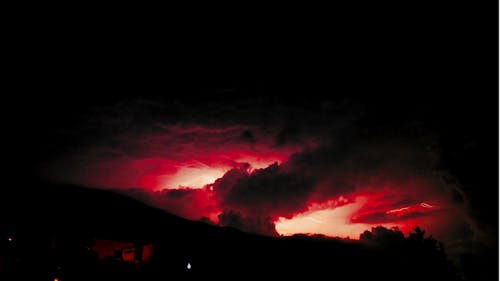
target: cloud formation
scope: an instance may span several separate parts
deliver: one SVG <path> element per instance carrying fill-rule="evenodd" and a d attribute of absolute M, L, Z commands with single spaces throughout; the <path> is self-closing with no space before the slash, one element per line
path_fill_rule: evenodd
<path fill-rule="evenodd" d="M 415 134 L 422 127 L 411 122 L 376 117 L 380 111 L 364 110 L 361 105 L 344 100 L 281 104 L 255 98 L 231 103 L 222 101 L 210 103 L 157 102 L 137 101 L 98 110 L 95 117 L 79 130 L 70 133 L 83 139 L 74 148 L 50 161 L 44 173 L 53 180 L 106 188 L 114 188 L 168 211 L 193 220 L 209 220 L 222 226 L 231 226 L 246 231 L 270 235 L 279 235 L 275 224 L 285 222 L 289 230 L 334 235 L 345 234 L 356 236 L 351 232 L 381 224 L 389 227 L 398 226 L 404 231 L 419 225 L 440 237 L 455 237 L 456 229 L 470 229 L 476 233 L 480 232 L 467 210 L 468 196 L 447 172 L 439 169 L 440 153 L 435 148 L 435 137 L 427 132 Z"/>

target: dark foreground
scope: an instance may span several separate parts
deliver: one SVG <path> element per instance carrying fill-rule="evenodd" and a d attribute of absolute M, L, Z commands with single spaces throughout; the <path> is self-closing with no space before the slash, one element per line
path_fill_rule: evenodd
<path fill-rule="evenodd" d="M 456 269 L 447 261 L 445 254 L 435 240 L 423 239 L 418 232 L 412 239 L 398 236 L 395 232 L 384 229 L 364 236 L 364 242 L 297 235 L 293 237 L 273 238 L 243 233 L 233 229 L 216 227 L 205 223 L 185 220 L 114 193 L 71 186 L 56 186 L 45 184 L 28 193 L 3 195 L 1 209 L 0 280 L 177 280 L 214 278 L 218 280 L 239 280 L 246 278 L 270 279 L 325 278 L 329 280 L 458 280 Z M 99 254 L 100 249 L 95 245 L 125 240 L 130 246 L 128 250 L 115 251 L 106 258 Z M 144 245 L 150 245 L 152 249 L 146 258 Z"/>

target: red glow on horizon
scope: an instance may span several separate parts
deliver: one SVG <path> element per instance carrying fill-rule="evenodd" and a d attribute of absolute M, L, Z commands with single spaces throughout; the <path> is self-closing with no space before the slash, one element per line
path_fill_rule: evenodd
<path fill-rule="evenodd" d="M 281 235 L 291 235 L 300 233 L 311 234 L 322 234 L 328 236 L 348 237 L 352 239 L 358 239 L 359 235 L 366 229 L 370 229 L 371 225 L 361 223 L 357 224 L 353 224 L 349 221 L 349 217 L 363 206 L 367 199 L 362 197 L 358 197 L 351 203 L 339 207 L 308 211 L 296 215 L 289 219 L 279 217 L 276 223 L 276 230 Z"/>
<path fill-rule="evenodd" d="M 318 204 L 311 204 L 307 211 L 297 214 L 290 218 L 279 217 L 276 221 L 276 230 L 280 235 L 307 234 L 321 234 L 332 237 L 339 237 L 357 240 L 360 234 L 365 231 L 377 226 L 383 226 L 387 228 L 391 228 L 396 227 L 404 233 L 410 232 L 414 227 L 419 226 L 424 228 L 428 227 L 439 230 L 436 225 L 442 220 L 442 217 L 436 216 L 429 216 L 430 212 L 435 211 L 437 207 L 424 202 L 408 206 L 387 210 L 381 213 L 388 215 L 381 217 L 379 221 L 361 220 L 357 221 L 354 219 L 362 210 L 370 207 L 374 200 L 378 200 L 379 196 L 371 194 L 356 196 L 353 200 L 344 204 L 336 206 L 331 203 L 323 204 L 323 208 L 318 208 Z"/>

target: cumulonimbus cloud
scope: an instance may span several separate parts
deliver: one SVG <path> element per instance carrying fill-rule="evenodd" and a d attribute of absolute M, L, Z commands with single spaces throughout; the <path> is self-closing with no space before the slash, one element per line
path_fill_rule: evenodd
<path fill-rule="evenodd" d="M 46 167 L 45 174 L 55 180 L 97 187 L 114 188 L 173 213 L 195 220 L 206 219 L 224 226 L 232 226 L 247 231 L 271 235 L 278 234 L 274 226 L 281 219 L 291 219 L 299 215 L 306 216 L 322 210 L 333 210 L 347 206 L 358 206 L 348 213 L 343 212 L 342 223 L 369 226 L 377 224 L 404 225 L 425 224 L 431 233 L 439 233 L 445 236 L 454 231 L 447 226 L 470 227 L 471 220 L 465 210 L 466 199 L 455 200 L 459 187 L 445 180 L 435 164 L 439 156 L 435 151 L 428 149 L 429 139 L 365 133 L 361 130 L 356 118 L 347 114 L 329 113 L 333 106 L 326 104 L 314 112 L 300 107 L 286 107 L 263 105 L 263 111 L 234 106 L 216 107 L 197 112 L 187 106 L 177 119 L 153 110 L 134 109 L 131 116 L 118 112 L 110 117 L 96 119 L 93 132 L 98 132 L 96 137 L 84 137 L 87 141 L 67 153 L 54 158 Z M 333 236 L 342 226 L 323 227 L 336 218 L 328 217 L 321 219 L 311 216 L 311 226 L 320 226 Z M 206 118 L 198 112 L 207 112 Z M 77 135 L 86 135 L 85 130 Z"/>

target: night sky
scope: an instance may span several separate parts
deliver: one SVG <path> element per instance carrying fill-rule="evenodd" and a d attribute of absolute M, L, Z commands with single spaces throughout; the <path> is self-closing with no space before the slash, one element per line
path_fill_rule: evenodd
<path fill-rule="evenodd" d="M 405 233 L 418 226 L 445 244 L 450 253 L 472 252 L 498 245 L 498 148 L 497 34 L 494 13 L 485 8 L 455 4 L 417 7 L 377 16 L 321 18 L 312 23 L 263 28 L 265 33 L 238 30 L 216 35 L 195 28 L 180 32 L 177 28 L 155 31 L 137 28 L 104 28 L 99 24 L 79 24 L 69 27 L 58 21 L 42 27 L 29 25 L 21 40 L 14 40 L 7 76 L 8 86 L 3 105 L 6 174 L 5 194 L 29 194 L 30 187 L 16 184 L 23 181 L 65 183 L 116 191 L 185 218 L 272 236 L 309 233 L 358 239 L 362 232 L 376 226 L 397 227 Z"/>

